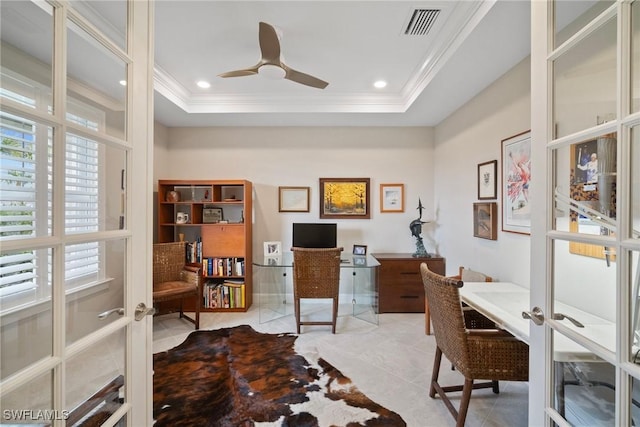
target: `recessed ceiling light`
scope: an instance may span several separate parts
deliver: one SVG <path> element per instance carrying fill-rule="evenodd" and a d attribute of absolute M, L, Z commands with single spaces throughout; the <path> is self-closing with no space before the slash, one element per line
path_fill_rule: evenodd
<path fill-rule="evenodd" d="M 201 80 L 197 82 L 197 86 L 204 89 L 210 88 L 210 86 L 211 86 L 209 82 Z"/>
<path fill-rule="evenodd" d="M 126 80 L 120 80 L 119 82 L 122 86 L 126 86 L 127 84 Z"/>
<path fill-rule="evenodd" d="M 387 83 L 386 81 L 381 80 L 374 82 L 374 87 L 375 87 L 379 89 L 386 87 Z"/>

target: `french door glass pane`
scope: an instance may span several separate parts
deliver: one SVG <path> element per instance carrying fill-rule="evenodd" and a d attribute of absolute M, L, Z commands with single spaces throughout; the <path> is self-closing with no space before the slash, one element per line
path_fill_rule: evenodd
<path fill-rule="evenodd" d="M 613 0 L 601 1 L 593 1 L 557 0 L 554 2 L 555 12 L 555 41 L 554 46 L 557 47 L 566 41 L 585 25 L 585 24 L 593 19 L 610 6 L 615 3 Z"/>
<path fill-rule="evenodd" d="M 616 134 L 605 134 L 588 140 L 554 149 L 555 174 L 554 178 L 556 207 L 555 212 L 555 229 L 583 234 L 612 235 L 616 229 L 616 217 L 617 197 L 616 186 L 617 168 L 616 161 L 617 141 Z M 595 248 L 576 243 L 571 243 L 571 253 L 598 252 L 603 248 Z M 607 254 L 599 253 L 600 258 Z"/>
<path fill-rule="evenodd" d="M 554 61 L 553 80 L 553 106 L 556 137 L 562 137 L 594 126 L 603 122 L 615 119 L 616 103 L 616 19 L 610 19 Z"/>
<path fill-rule="evenodd" d="M 0 241 L 47 236 L 52 234 L 49 206 L 51 202 L 51 193 L 50 189 L 52 161 L 51 143 L 54 129 L 43 124 L 0 110 L 0 132 L 2 139 L 0 143 L 0 154 L 2 158 L 0 165 Z"/>
<path fill-rule="evenodd" d="M 29 383 L 3 395 L 0 404 L 0 425 L 12 426 L 17 425 L 40 426 L 49 425 L 53 419 L 66 419 L 66 413 L 61 411 L 57 412 L 52 411 L 53 405 L 53 375 L 51 371 L 37 377 Z"/>
<path fill-rule="evenodd" d="M 126 50 L 127 4 L 125 0 L 75 0 L 72 4 L 74 8 L 86 19 L 102 32 L 108 38 L 122 49 Z"/>
<path fill-rule="evenodd" d="M 558 333 L 554 332 L 554 346 L 563 349 L 571 349 L 571 351 L 554 351 L 554 381 L 553 406 L 571 425 L 580 426 L 610 426 L 615 425 L 615 370 L 614 366 L 594 356 L 589 360 L 590 351 Z"/>
<path fill-rule="evenodd" d="M 633 127 L 631 130 L 631 146 L 630 150 L 631 156 L 630 162 L 631 166 L 631 188 L 630 192 L 631 196 L 632 214 L 632 238 L 640 238 L 640 127 Z"/>
<path fill-rule="evenodd" d="M 631 4 L 632 15 L 631 20 L 632 43 L 631 44 L 632 49 L 631 54 L 631 97 L 631 108 L 632 112 L 636 112 L 640 111 L 640 3 L 637 1 Z"/>
<path fill-rule="evenodd" d="M 2 96 L 27 105 L 33 108 L 39 108 L 46 112 L 51 105 L 53 30 L 53 8 L 45 2 L 17 1 L 1 1 L 0 6 L 0 25 L 2 60 L 2 69 L 0 73 L 0 84 Z"/>
<path fill-rule="evenodd" d="M 65 272 L 66 276 L 67 296 L 66 304 L 67 312 L 66 340 L 68 344 L 73 342 L 103 327 L 110 322 L 117 320 L 121 315 L 115 310 L 111 314 L 100 316 L 100 314 L 124 307 L 125 270 L 126 260 L 125 251 L 126 243 L 124 239 L 101 242 L 89 242 L 84 244 L 70 245 L 66 246 Z"/>
<path fill-rule="evenodd" d="M 81 28 L 69 21 L 67 66 L 68 70 L 68 98 L 67 107 L 69 115 L 67 119 L 76 124 L 93 131 L 123 139 L 125 138 L 126 122 L 126 66 L 124 62 Z"/>
<path fill-rule="evenodd" d="M 631 314 L 630 319 L 631 324 L 629 329 L 630 331 L 630 348 L 631 350 L 630 359 L 633 363 L 640 364 L 640 267 L 640 253 L 636 251 L 629 251 L 630 264 L 628 280 L 630 284 L 629 289 L 629 309 Z"/>
<path fill-rule="evenodd" d="M 0 280 L 8 285 L 0 287 L 0 379 L 4 379 L 29 365 L 52 355 L 52 313 L 50 261 L 52 250 L 50 249 L 24 250 L 0 253 L 2 275 Z"/>
<path fill-rule="evenodd" d="M 123 229 L 125 225 L 124 210 L 125 191 L 124 187 L 126 160 L 126 151 L 116 146 L 108 145 L 92 140 L 92 139 L 69 133 L 66 139 L 65 210 L 65 230 L 66 234 L 88 233 L 109 230 Z"/>
<path fill-rule="evenodd" d="M 591 254 L 578 254 L 572 251 L 570 243 L 566 241 L 555 240 L 553 249 L 554 257 L 554 272 L 553 276 L 554 290 L 554 311 L 563 325 L 597 344 L 608 351 L 615 352 L 615 324 L 618 307 L 616 301 L 616 258 L 612 255 L 608 260 Z M 606 249 L 595 245 L 588 245 L 598 248 L 594 253 L 602 253 Z M 547 315 L 552 318 L 553 313 Z"/>
<path fill-rule="evenodd" d="M 99 413 L 91 415 L 84 422 L 88 425 L 93 425 L 92 421 L 97 423 L 98 416 L 103 421 L 121 406 L 124 398 L 125 352 L 125 330 L 121 329 L 114 333 L 94 344 L 88 348 L 68 359 L 66 369 L 66 407 L 72 417 L 71 422 L 88 415 L 77 406 L 89 401 L 93 406 L 100 407 Z"/>

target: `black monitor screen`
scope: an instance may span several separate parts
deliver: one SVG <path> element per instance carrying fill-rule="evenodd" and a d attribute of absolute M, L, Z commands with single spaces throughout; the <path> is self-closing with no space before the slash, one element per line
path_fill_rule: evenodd
<path fill-rule="evenodd" d="M 314 248 L 332 248 L 337 247 L 337 223 L 293 223 L 293 247 Z"/>

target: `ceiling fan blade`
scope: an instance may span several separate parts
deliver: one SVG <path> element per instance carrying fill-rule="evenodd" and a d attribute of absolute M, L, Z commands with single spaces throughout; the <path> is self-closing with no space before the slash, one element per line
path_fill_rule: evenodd
<path fill-rule="evenodd" d="M 259 22 L 259 42 L 263 61 L 266 63 L 270 63 L 278 65 L 280 64 L 280 45 L 278 37 L 274 27 L 264 22 Z"/>
<path fill-rule="evenodd" d="M 251 68 L 231 71 L 219 74 L 218 77 L 226 78 L 229 77 L 234 77 L 249 76 L 258 74 L 258 67 L 257 66 Z"/>
<path fill-rule="evenodd" d="M 285 73 L 286 71 L 285 78 L 286 79 L 305 85 L 315 88 L 324 89 L 329 83 L 310 75 L 295 70 L 284 65 Z"/>

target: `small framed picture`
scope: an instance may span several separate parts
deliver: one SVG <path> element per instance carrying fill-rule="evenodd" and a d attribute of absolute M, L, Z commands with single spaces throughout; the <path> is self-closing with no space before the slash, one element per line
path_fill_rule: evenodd
<path fill-rule="evenodd" d="M 497 182 L 496 178 L 497 170 L 497 160 L 493 160 L 485 163 L 478 164 L 478 170 L 477 183 L 478 187 L 477 194 L 479 200 L 491 200 L 497 198 Z"/>
<path fill-rule="evenodd" d="M 207 207 L 202 209 L 203 218 L 202 223 L 217 223 L 223 220 L 223 212 L 222 208 L 211 207 Z"/>
<path fill-rule="evenodd" d="M 473 236 L 490 240 L 497 240 L 497 202 L 479 202 L 473 204 Z"/>
<path fill-rule="evenodd" d="M 310 207 L 309 199 L 310 191 L 310 187 L 289 187 L 279 186 L 279 212 L 310 212 Z"/>
<path fill-rule="evenodd" d="M 399 213 L 404 212 L 404 184 L 380 184 L 380 212 L 395 212 Z"/>
<path fill-rule="evenodd" d="M 279 256 L 282 254 L 281 243 L 282 242 L 276 241 L 273 241 L 269 242 L 264 242 L 264 256 L 267 257 L 275 256 Z"/>
<path fill-rule="evenodd" d="M 367 251 L 367 246 L 365 245 L 353 245 L 353 255 L 366 255 Z"/>

